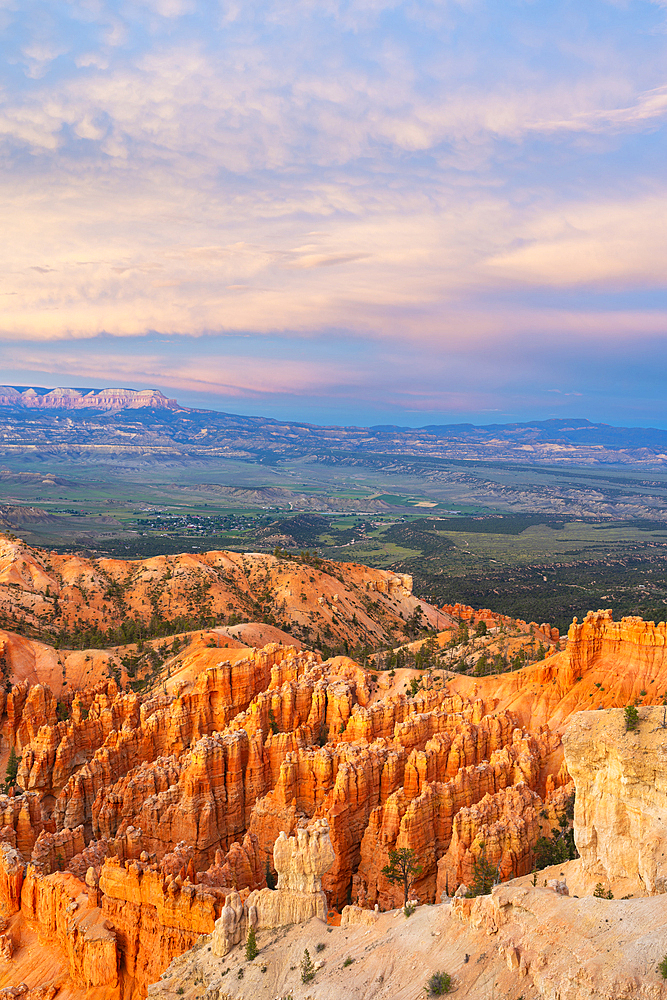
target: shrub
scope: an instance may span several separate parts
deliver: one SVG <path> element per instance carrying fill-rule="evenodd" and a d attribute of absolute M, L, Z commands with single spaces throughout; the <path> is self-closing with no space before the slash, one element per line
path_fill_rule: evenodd
<path fill-rule="evenodd" d="M 442 995 L 450 993 L 452 989 L 452 980 L 450 975 L 445 972 L 434 972 L 429 978 L 426 985 L 426 989 L 433 995 Z"/>
<path fill-rule="evenodd" d="M 406 918 L 410 917 L 415 911 L 416 907 L 413 903 L 406 903 L 404 906 L 403 911 Z"/>
<path fill-rule="evenodd" d="M 251 927 L 248 932 L 245 952 L 246 960 L 250 962 L 254 960 L 258 953 L 258 949 L 256 941 L 255 929 Z"/>
<path fill-rule="evenodd" d="M 301 971 L 301 979 L 304 984 L 312 980 L 315 976 L 315 968 L 309 953 L 306 948 L 300 965 Z"/>
<path fill-rule="evenodd" d="M 325 949 L 326 945 L 326 944 L 322 942 L 318 942 L 316 946 L 316 950 L 318 953 L 323 951 Z"/>
<path fill-rule="evenodd" d="M 613 894 L 609 888 L 609 890 L 605 890 L 602 883 L 598 882 L 595 887 L 593 894 L 593 896 L 597 898 L 610 899 L 614 898 Z"/>
<path fill-rule="evenodd" d="M 660 974 L 664 980 L 667 980 L 667 953 L 658 965 L 657 970 Z"/>
<path fill-rule="evenodd" d="M 624 713 L 626 732 L 637 731 L 639 724 L 639 717 L 637 709 L 635 705 L 629 705 L 624 708 Z"/>
<path fill-rule="evenodd" d="M 559 827 L 551 837 L 540 836 L 535 845 L 535 869 L 540 870 L 549 866 L 577 858 L 578 854 L 574 840 L 574 829 L 569 827 L 568 815 L 570 811 L 568 806 L 565 813 L 558 819 Z"/>
<path fill-rule="evenodd" d="M 347 967 L 352 964 L 353 964 L 354 960 L 351 956 L 347 956 L 344 961 L 343 963 L 343 967 Z"/>

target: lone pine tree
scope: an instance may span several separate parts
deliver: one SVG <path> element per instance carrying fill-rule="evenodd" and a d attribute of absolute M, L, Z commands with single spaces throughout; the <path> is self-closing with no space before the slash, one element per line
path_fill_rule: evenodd
<path fill-rule="evenodd" d="M 381 869 L 383 874 L 391 884 L 403 885 L 405 906 L 407 904 L 414 882 L 421 873 L 423 868 L 412 848 L 399 848 L 389 851 L 389 863 Z"/>

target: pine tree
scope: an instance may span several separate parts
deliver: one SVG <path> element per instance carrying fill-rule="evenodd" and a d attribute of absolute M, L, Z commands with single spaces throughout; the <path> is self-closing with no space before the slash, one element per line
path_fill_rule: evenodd
<path fill-rule="evenodd" d="M 312 980 L 315 976 L 315 968 L 311 958 L 307 949 L 305 949 L 300 968 L 301 968 L 301 979 L 304 984 Z"/>
<path fill-rule="evenodd" d="M 409 848 L 400 848 L 389 851 L 389 864 L 383 867 L 382 873 L 391 884 L 402 884 L 404 892 L 404 906 L 408 902 L 410 891 L 416 879 L 421 873 L 423 869 L 413 849 Z"/>
<path fill-rule="evenodd" d="M 17 776 L 20 758 L 17 757 L 14 745 L 11 746 L 7 765 L 5 785 L 9 788 L 15 785 Z"/>
<path fill-rule="evenodd" d="M 489 894 L 498 878 L 498 869 L 491 864 L 486 855 L 486 848 L 484 842 L 480 846 L 480 853 L 473 867 L 473 877 L 472 884 L 467 894 L 470 897 Z"/>
<path fill-rule="evenodd" d="M 254 960 L 258 953 L 258 949 L 256 941 L 256 937 L 254 928 L 250 927 L 248 933 L 245 952 L 246 960 L 250 962 Z"/>
<path fill-rule="evenodd" d="M 267 889 L 275 890 L 277 882 L 276 877 L 271 870 L 268 857 L 267 857 L 266 861 L 265 870 L 265 878 Z"/>
<path fill-rule="evenodd" d="M 632 705 L 625 706 L 624 712 L 626 732 L 637 730 L 639 725 L 639 715 L 636 706 Z"/>

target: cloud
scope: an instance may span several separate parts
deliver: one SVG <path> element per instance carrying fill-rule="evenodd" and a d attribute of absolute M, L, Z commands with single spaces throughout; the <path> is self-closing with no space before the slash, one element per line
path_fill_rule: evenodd
<path fill-rule="evenodd" d="M 530 124 L 529 128 L 542 132 L 563 131 L 595 132 L 600 131 L 619 131 L 629 128 L 638 128 L 654 119 L 664 118 L 667 113 L 667 84 L 650 90 L 640 94 L 632 105 L 625 107 L 595 109 L 581 112 L 568 119 L 553 121 L 537 121 Z"/>
<path fill-rule="evenodd" d="M 563 204 L 558 211 L 541 214 L 526 223 L 522 237 L 522 245 L 489 258 L 485 263 L 486 267 L 515 281 L 559 286 L 594 285 L 621 287 L 654 287 L 662 284 L 667 268 L 667 246 L 665 242 L 663 220 L 667 211 L 667 191 L 647 197 L 626 197 L 623 201 L 602 202 L 590 201 L 586 204 Z"/>
<path fill-rule="evenodd" d="M 622 308 L 599 299 L 588 307 L 521 301 L 522 289 L 634 289 L 660 284 L 667 264 L 661 221 L 667 210 L 667 193 L 632 201 L 570 203 L 546 212 L 532 206 L 517 214 L 500 195 L 461 192 L 456 200 L 445 194 L 426 211 L 416 200 L 376 192 L 374 210 L 335 213 L 329 209 L 325 192 L 312 188 L 302 194 L 307 208 L 258 223 L 263 197 L 246 198 L 240 212 L 182 188 L 124 195 L 107 181 L 96 206 L 72 186 L 51 196 L 8 194 L 2 212 L 6 240 L 1 291 L 14 294 L 0 316 L 0 337 L 44 340 L 83 339 L 100 331 L 126 337 L 158 330 L 174 334 L 204 335 L 214 331 L 298 332 L 304 337 L 328 336 L 330 328 L 343 328 L 367 339 L 393 338 L 448 346 L 464 337 L 482 344 L 524 331 L 546 336 L 559 329 L 564 336 L 620 337 L 665 330 L 665 308 Z M 203 231 L 233 238 L 229 243 L 196 244 Z M 327 220 L 328 229 L 319 232 L 311 227 L 317 217 Z M 181 202 L 189 202 L 186 218 L 181 213 Z M 35 200 L 40 208 L 31 230 Z M 177 230 L 181 242 L 170 242 Z"/>
<path fill-rule="evenodd" d="M 30 78 L 39 79 L 44 75 L 52 62 L 67 51 L 67 46 L 60 46 L 45 38 L 39 39 L 35 38 L 20 51 L 27 64 L 26 73 Z"/>
<path fill-rule="evenodd" d="M 187 14 L 193 13 L 196 9 L 196 3 L 192 0 L 142 0 L 143 4 L 151 11 L 165 18 L 177 18 Z"/>
<path fill-rule="evenodd" d="M 100 371 L 104 371 L 104 377 L 111 382 L 134 381 L 138 369 L 147 381 L 183 391 L 223 394 L 228 396 L 258 399 L 268 394 L 290 394 L 297 395 L 329 391 L 342 385 L 358 390 L 364 381 L 364 375 L 343 362 L 321 364 L 296 358 L 262 358 L 240 354 L 213 356 L 198 352 L 196 357 L 174 359 L 157 353 L 134 353 L 130 356 L 120 351 L 102 350 L 93 341 L 74 353 L 59 352 L 57 363 L 58 371 L 75 380 L 100 380 Z M 47 373 L 53 369 L 53 359 L 38 351 L 18 348 L 12 352 L 12 366 Z"/>
<path fill-rule="evenodd" d="M 65 5 L 45 0 L 43 24 L 33 23 L 23 4 L 6 5 L 5 76 L 0 79 L 0 209 L 3 219 L 0 339 L 70 345 L 73 373 L 79 344 L 101 332 L 128 341 L 158 330 L 175 338 L 247 333 L 257 337 L 256 391 L 269 392 L 268 373 L 288 392 L 289 376 L 259 345 L 276 334 L 297 336 L 306 352 L 338 330 L 366 345 L 408 345 L 415 353 L 415 400 L 445 399 L 444 391 L 427 385 L 434 352 L 450 357 L 462 344 L 493 351 L 525 339 L 567 345 L 664 335 L 667 319 L 664 302 L 618 303 L 619 291 L 638 294 L 663 287 L 667 258 L 661 226 L 667 204 L 659 131 L 667 106 L 665 13 L 657 4 L 610 4 L 597 0 L 563 14 L 539 4 L 381 0 L 307 0 L 209 4 L 199 0 L 75 0 Z M 252 393 L 252 377 L 228 376 L 218 367 L 186 370 L 168 348 L 170 371 L 141 354 L 147 380 L 160 374 L 188 385 L 219 378 L 229 392 Z M 318 362 L 315 369 L 295 368 L 294 392 L 358 392 L 356 367 Z M 484 390 L 476 405 L 496 409 L 498 399 Z M 413 396 L 397 383 L 393 393 L 407 405 Z"/>

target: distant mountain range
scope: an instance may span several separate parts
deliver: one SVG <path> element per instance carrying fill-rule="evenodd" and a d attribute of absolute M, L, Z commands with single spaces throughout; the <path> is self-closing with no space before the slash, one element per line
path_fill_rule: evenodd
<path fill-rule="evenodd" d="M 0 406 L 25 407 L 33 409 L 70 409 L 93 408 L 103 410 L 130 408 L 178 408 L 178 401 L 165 397 L 159 390 L 145 389 L 140 391 L 120 388 L 97 389 L 85 388 L 58 388 L 50 389 L 38 387 L 10 386 L 0 386 Z"/>
<path fill-rule="evenodd" d="M 430 425 L 420 428 L 380 425 L 367 428 L 316 425 L 183 407 L 157 390 L 8 387 L 0 387 L 0 454 L 35 453 L 53 455 L 201 459 L 219 457 L 237 458 L 274 464 L 284 458 L 310 456 L 313 460 L 330 464 L 367 465 L 403 471 L 446 460 L 565 464 L 627 464 L 658 468 L 667 466 L 667 430 L 652 428 L 626 428 L 580 419 L 564 419 L 478 426 L 471 424 Z"/>
<path fill-rule="evenodd" d="M 655 428 L 621 427 L 576 418 L 554 419 L 521 423 L 478 425 L 468 424 L 428 425 L 416 430 L 409 428 L 378 425 L 369 429 L 376 432 L 425 433 L 440 439 L 479 441 L 490 441 L 497 437 L 530 444 L 541 442 L 582 444 L 636 448 L 653 448 L 662 451 L 667 450 L 667 430 Z"/>

